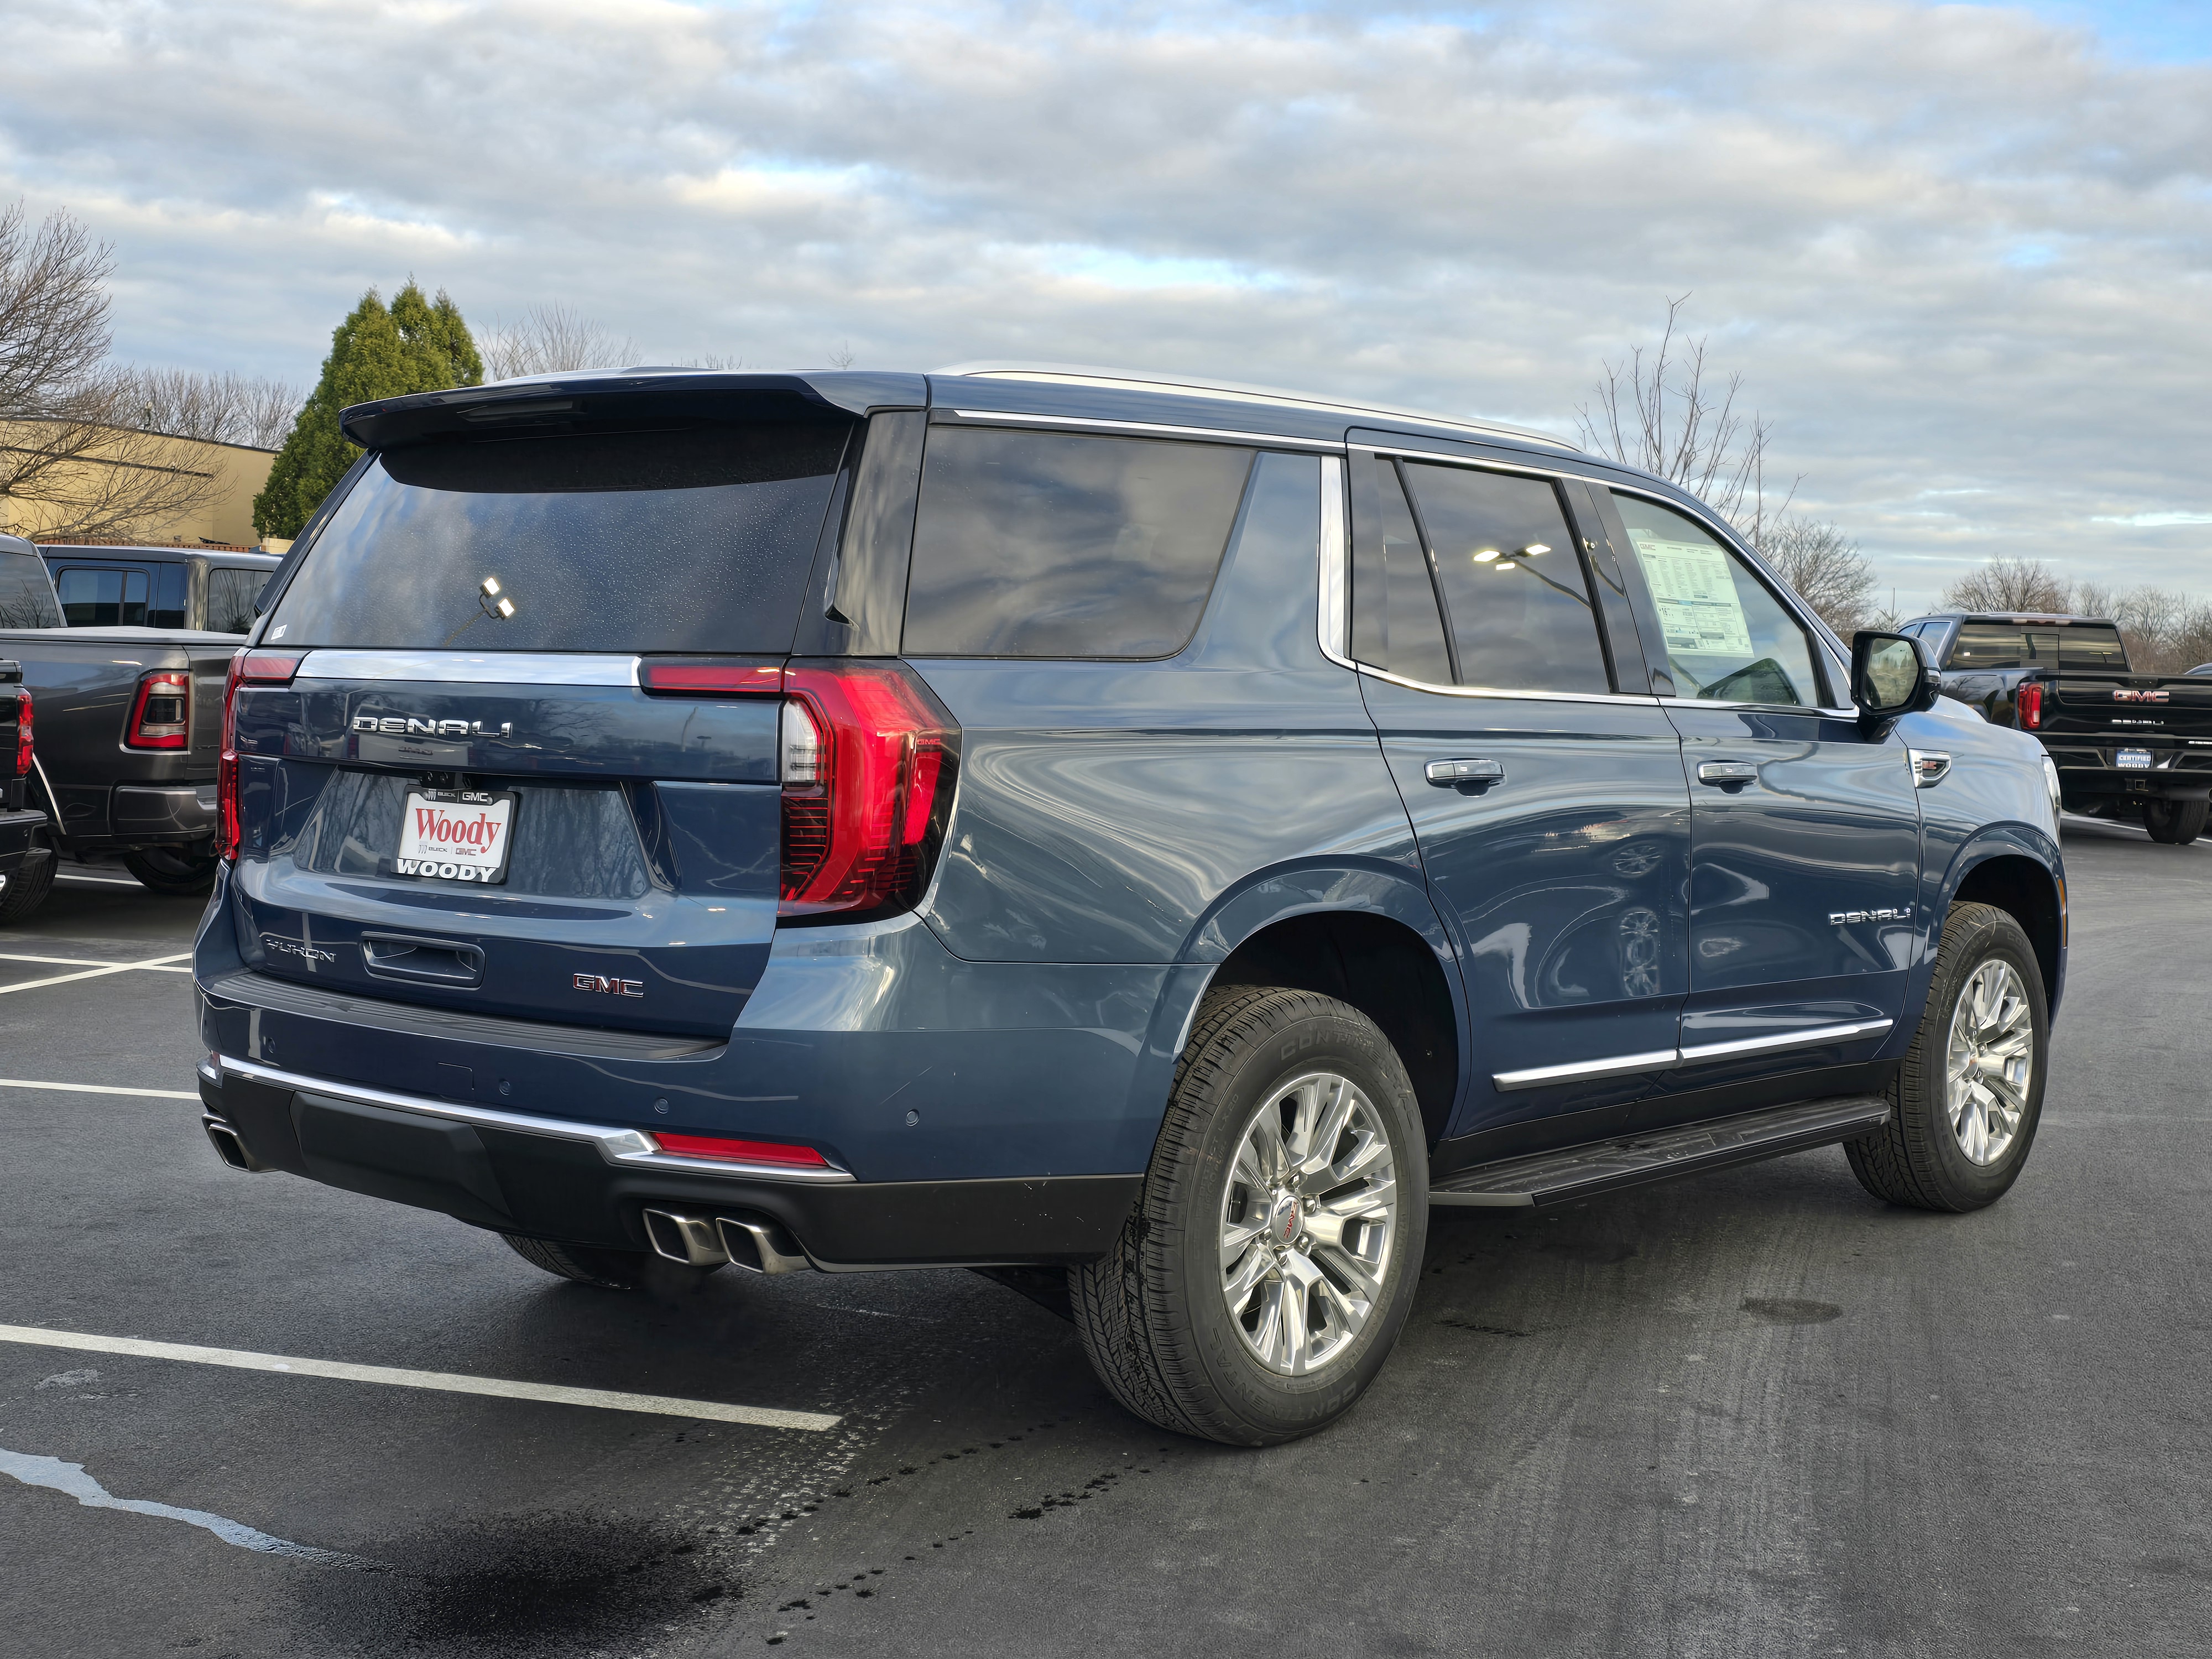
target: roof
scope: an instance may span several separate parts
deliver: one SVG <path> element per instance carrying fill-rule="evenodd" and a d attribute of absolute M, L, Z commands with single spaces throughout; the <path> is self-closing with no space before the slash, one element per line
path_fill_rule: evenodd
<path fill-rule="evenodd" d="M 210 555 L 241 556 L 256 560 L 265 560 L 272 568 L 282 562 L 280 556 L 242 545 L 202 541 L 169 542 L 96 538 L 77 538 L 66 541 L 39 542 L 39 550 L 45 553 L 80 551 L 101 556 L 137 552 L 174 553 L 179 551 Z"/>
<path fill-rule="evenodd" d="M 1927 614 L 1909 621 L 1962 621 L 2026 625 L 2063 626 L 2079 624 L 2109 626 L 2118 626 L 2113 618 L 2069 613 L 2037 613 L 1965 612 L 1955 611 Z"/>

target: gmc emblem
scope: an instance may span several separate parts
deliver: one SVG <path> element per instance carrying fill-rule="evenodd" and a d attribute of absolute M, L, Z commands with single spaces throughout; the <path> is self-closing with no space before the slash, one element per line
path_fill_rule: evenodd
<path fill-rule="evenodd" d="M 2117 689 L 2112 693 L 2113 700 L 2119 702 L 2139 703 L 2166 703 L 2170 702 L 2170 692 L 2164 690 L 2142 690 Z"/>
<path fill-rule="evenodd" d="M 572 987 L 575 991 L 637 998 L 641 998 L 644 994 L 643 981 L 579 972 L 573 975 Z"/>

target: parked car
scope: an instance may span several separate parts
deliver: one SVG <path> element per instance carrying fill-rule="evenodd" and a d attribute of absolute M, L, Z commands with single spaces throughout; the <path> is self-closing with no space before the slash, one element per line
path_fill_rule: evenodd
<path fill-rule="evenodd" d="M 2140 820 L 2154 841 L 2185 846 L 2204 829 L 2212 792 L 2212 688 L 2189 676 L 2163 677 L 2136 672 L 2116 623 L 2106 618 L 2070 615 L 1948 613 L 1913 620 L 1900 631 L 1924 641 L 1942 669 L 1944 695 L 1979 709 L 1987 720 L 2027 732 L 2039 740 L 2057 765 L 2066 809 L 2094 816 Z"/>
<path fill-rule="evenodd" d="M 55 544 L 42 546 L 68 625 L 81 627 L 138 626 L 243 635 L 252 626 L 255 599 L 283 561 L 276 556 L 240 549 L 200 550 L 173 547 Z"/>
<path fill-rule="evenodd" d="M 20 921 L 35 909 L 52 884 L 51 852 L 41 844 L 41 835 L 46 822 L 44 813 L 27 807 L 27 793 L 33 749 L 33 710 L 29 693 L 22 688 L 20 664 L 0 659 L 0 926 Z"/>
<path fill-rule="evenodd" d="M 38 714 L 40 744 L 31 759 L 30 805 L 43 810 L 46 821 L 33 836 L 48 884 L 58 852 L 94 860 L 117 857 L 142 884 L 158 892 L 190 895 L 208 892 L 215 875 L 216 772 L 224 677 L 240 641 L 235 635 L 144 627 L 65 628 L 46 566 L 33 545 L 18 537 L 0 536 L 0 613 L 11 625 L 0 629 L 0 655 L 16 660 Z M 33 875 L 25 873 L 19 901 L 27 903 Z"/>
<path fill-rule="evenodd" d="M 1667 483 L 1533 434 L 1285 396 L 1049 372 L 758 374 L 640 370 L 393 398 L 343 413 L 362 459 L 305 534 L 230 683 L 223 761 L 224 863 L 194 951 L 204 1125 L 222 1158 L 456 1216 L 556 1276 L 606 1287 L 729 1264 L 765 1273 L 969 1265 L 1062 1299 L 1106 1385 L 1136 1414 L 1182 1432 L 1243 1444 L 1291 1439 L 1346 1412 L 1384 1364 L 1414 1297 L 1431 1206 L 1534 1206 L 1838 1141 L 1869 1192 L 1906 1206 L 1971 1211 L 2011 1187 L 2035 1137 L 2066 935 L 2055 780 L 2034 742 L 1937 699 L 1934 667 L 1901 635 L 1836 640 L 1712 511 Z"/>

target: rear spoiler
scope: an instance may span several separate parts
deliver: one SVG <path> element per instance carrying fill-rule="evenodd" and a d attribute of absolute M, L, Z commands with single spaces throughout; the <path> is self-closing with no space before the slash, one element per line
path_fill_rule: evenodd
<path fill-rule="evenodd" d="M 772 420 L 846 423 L 880 408 L 926 409 L 929 387 L 923 375 L 848 371 L 794 374 L 755 374 L 659 368 L 616 371 L 586 371 L 379 400 L 349 407 L 339 417 L 348 439 L 370 451 L 466 434 L 482 435 L 504 430 L 563 432 L 661 421 L 752 422 Z"/>

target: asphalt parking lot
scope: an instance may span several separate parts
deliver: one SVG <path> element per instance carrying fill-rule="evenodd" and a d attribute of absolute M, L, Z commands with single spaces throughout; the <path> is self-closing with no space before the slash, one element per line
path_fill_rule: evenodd
<path fill-rule="evenodd" d="M 2039 1145 L 2019 1187 L 1993 1210 L 1960 1218 L 1885 1209 L 1861 1193 L 1835 1148 L 1593 1202 L 1558 1215 L 1436 1212 L 1420 1299 L 1393 1365 L 1353 1418 L 1312 1442 L 1256 1454 L 1175 1440 L 1119 1413 L 1093 1379 L 1067 1324 L 965 1272 L 764 1280 L 727 1271 L 685 1291 L 627 1297 L 555 1281 L 462 1224 L 219 1163 L 198 1128 L 185 957 L 199 905 L 148 896 L 117 871 L 67 878 L 32 926 L 0 933 L 0 1326 L 204 1346 L 258 1357 L 228 1364 L 0 1341 L 0 1650 L 30 1656 L 432 1655 L 1024 1654 L 1097 1647 L 1175 1654 L 2203 1654 L 2212 1626 L 2212 842 L 2172 849 L 2117 825 L 2068 821 L 2073 958 Z M 804 1429 L 516 1396 L 535 1384 L 834 1417 Z M 316 1360 L 525 1384 L 485 1395 L 307 1373 Z"/>

